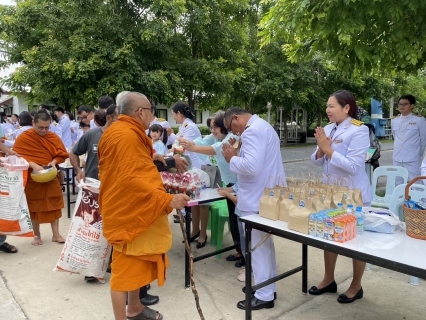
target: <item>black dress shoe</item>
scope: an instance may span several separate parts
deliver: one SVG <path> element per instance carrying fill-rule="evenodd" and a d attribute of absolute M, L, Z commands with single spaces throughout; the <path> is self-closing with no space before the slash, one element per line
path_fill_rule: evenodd
<path fill-rule="evenodd" d="M 278 299 L 277 298 L 277 294 L 278 293 L 274 292 L 274 300 Z M 243 287 L 242 290 L 243 293 L 245 293 L 245 287 Z M 254 295 L 256 291 L 256 290 L 251 294 Z"/>
<path fill-rule="evenodd" d="M 147 294 L 144 298 L 140 299 L 141 303 L 145 306 L 150 306 L 155 304 L 159 302 L 159 296 L 158 296 Z"/>
<path fill-rule="evenodd" d="M 324 293 L 330 292 L 331 293 L 336 293 L 337 291 L 337 285 L 335 281 L 332 282 L 332 283 L 327 286 L 323 288 L 319 289 L 315 286 L 312 286 L 309 290 L 309 294 L 314 295 L 320 295 Z"/>
<path fill-rule="evenodd" d="M 259 310 L 265 308 L 267 309 L 275 307 L 274 306 L 274 301 L 266 301 L 260 300 L 253 296 L 251 299 L 251 306 L 252 310 Z M 241 301 L 237 303 L 237 305 L 238 308 L 244 310 L 246 310 L 246 301 L 244 300 Z"/>
<path fill-rule="evenodd" d="M 197 234 L 192 237 L 190 237 L 189 242 L 190 243 L 194 242 L 199 236 L 200 234 L 200 230 Z M 182 243 L 186 242 L 184 240 L 183 239 Z"/>
<path fill-rule="evenodd" d="M 361 299 L 363 296 L 363 291 L 362 286 L 361 288 L 353 298 L 349 298 L 344 294 L 339 295 L 338 299 L 336 300 L 340 303 L 351 303 L 358 299 Z"/>
<path fill-rule="evenodd" d="M 197 242 L 196 248 L 199 249 L 199 248 L 203 248 L 206 244 L 208 238 L 206 234 L 206 238 L 205 241 L 201 243 L 202 242 Z"/>
<path fill-rule="evenodd" d="M 241 259 L 241 255 L 240 257 L 238 257 L 232 254 L 230 255 L 227 257 L 226 256 L 226 261 L 237 261 Z"/>
<path fill-rule="evenodd" d="M 149 283 L 147 286 L 146 284 L 146 289 L 147 291 L 150 290 L 151 286 Z"/>
<path fill-rule="evenodd" d="M 235 267 L 240 268 L 245 266 L 245 261 L 243 261 L 243 258 L 239 258 L 241 259 L 239 260 L 235 263 Z"/>

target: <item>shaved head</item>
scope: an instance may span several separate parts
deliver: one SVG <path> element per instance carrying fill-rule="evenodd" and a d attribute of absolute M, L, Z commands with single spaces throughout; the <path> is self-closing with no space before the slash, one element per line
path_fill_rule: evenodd
<path fill-rule="evenodd" d="M 128 115 L 129 116 L 133 117 L 134 112 L 139 108 L 143 107 L 144 108 L 151 108 L 151 104 L 145 95 L 142 94 L 137 92 L 126 92 L 122 94 L 120 93 L 117 97 L 117 102 L 119 111 L 120 109 L 120 114 Z"/>

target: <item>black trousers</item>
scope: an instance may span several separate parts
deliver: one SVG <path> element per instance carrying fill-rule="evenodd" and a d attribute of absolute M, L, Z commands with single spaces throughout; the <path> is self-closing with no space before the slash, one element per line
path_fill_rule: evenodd
<path fill-rule="evenodd" d="M 232 238 L 235 246 L 236 244 L 237 246 L 236 250 L 241 254 L 240 238 L 238 226 L 238 217 L 235 213 L 235 205 L 233 201 L 227 198 L 227 200 L 226 198 L 229 215 L 229 221 L 231 232 Z M 231 183 L 227 185 L 227 187 L 231 187 L 234 185 Z"/>

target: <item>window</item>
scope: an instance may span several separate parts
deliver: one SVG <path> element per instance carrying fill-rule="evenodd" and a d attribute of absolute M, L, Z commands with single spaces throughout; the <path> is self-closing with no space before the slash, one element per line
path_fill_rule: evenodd
<path fill-rule="evenodd" d="M 168 118 L 167 116 L 168 114 L 167 109 L 157 109 L 157 118 L 162 118 L 166 120 L 167 122 Z"/>
<path fill-rule="evenodd" d="M 197 124 L 201 124 L 203 122 L 202 119 L 202 111 L 200 110 L 194 110 L 195 116 L 194 122 Z"/>

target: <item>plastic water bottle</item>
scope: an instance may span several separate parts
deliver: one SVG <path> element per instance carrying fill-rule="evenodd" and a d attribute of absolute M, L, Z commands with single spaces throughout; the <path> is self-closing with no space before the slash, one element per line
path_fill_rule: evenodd
<path fill-rule="evenodd" d="M 338 203 L 337 206 L 338 208 L 336 209 L 340 210 L 343 209 L 344 211 L 344 208 L 343 203 Z"/>
<path fill-rule="evenodd" d="M 419 279 L 417 277 L 411 276 L 410 277 L 410 281 L 411 285 L 416 286 L 420 285 L 419 284 Z"/>
<path fill-rule="evenodd" d="M 357 235 L 362 235 L 364 231 L 364 214 L 362 211 L 362 207 L 358 206 L 356 209 L 355 215 L 357 219 L 357 229 L 356 231 Z"/>
<path fill-rule="evenodd" d="M 353 205 L 352 204 L 348 204 L 347 206 L 346 213 L 351 214 L 353 214 Z"/>

